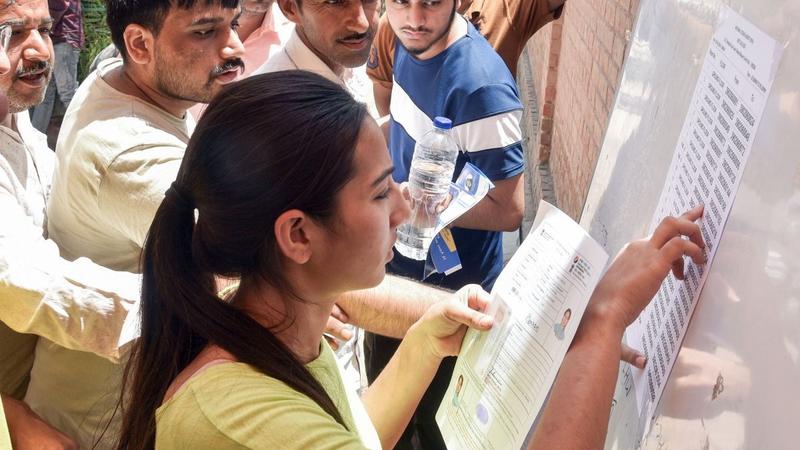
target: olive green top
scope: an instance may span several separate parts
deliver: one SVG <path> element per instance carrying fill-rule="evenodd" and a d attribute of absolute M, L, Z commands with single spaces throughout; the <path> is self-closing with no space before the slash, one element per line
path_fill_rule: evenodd
<path fill-rule="evenodd" d="M 166 402 L 156 411 L 156 449 L 281 449 L 285 450 L 366 449 L 380 449 L 380 443 L 376 431 L 355 392 L 347 392 L 342 381 L 341 372 L 330 347 L 323 340 L 319 357 L 306 366 L 325 389 L 342 415 L 347 427 L 342 426 L 311 399 L 280 381 L 262 374 L 247 364 L 227 362 L 209 366 L 193 376 Z"/>

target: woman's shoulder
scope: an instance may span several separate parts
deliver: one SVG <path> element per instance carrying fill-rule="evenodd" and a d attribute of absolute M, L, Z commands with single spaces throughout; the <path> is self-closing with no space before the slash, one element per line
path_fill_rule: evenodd
<path fill-rule="evenodd" d="M 192 376 L 176 393 L 157 410 L 157 419 L 182 415 L 192 411 L 216 423 L 232 422 L 236 423 L 246 421 L 236 411 L 247 410 L 249 414 L 256 412 L 271 412 L 281 409 L 282 402 L 289 402 L 301 404 L 306 402 L 315 405 L 309 398 L 280 381 L 259 372 L 247 364 L 236 362 L 225 362 L 213 365 Z"/>
<path fill-rule="evenodd" d="M 284 449 L 325 448 L 362 448 L 358 435 L 344 428 L 312 400 L 281 381 L 262 374 L 247 364 L 231 362 L 210 366 L 191 378 L 184 386 L 159 408 L 156 414 L 158 448 L 280 448 Z"/>

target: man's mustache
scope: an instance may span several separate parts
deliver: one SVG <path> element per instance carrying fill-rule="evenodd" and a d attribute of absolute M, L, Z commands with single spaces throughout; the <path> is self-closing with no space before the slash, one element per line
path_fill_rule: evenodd
<path fill-rule="evenodd" d="M 366 39 L 372 39 L 374 33 L 370 30 L 364 33 L 355 33 L 342 38 L 338 39 L 338 41 L 354 41 Z"/>
<path fill-rule="evenodd" d="M 433 31 L 429 29 L 424 27 L 418 27 L 416 28 L 408 26 L 404 26 L 406 27 L 401 27 L 401 31 L 418 32 L 416 33 L 425 32 L 429 33 Z"/>
<path fill-rule="evenodd" d="M 211 74 L 212 78 L 218 77 L 223 74 L 237 68 L 244 72 L 245 68 L 245 65 L 242 59 L 237 57 L 227 60 L 222 64 L 217 66 L 212 70 Z"/>
<path fill-rule="evenodd" d="M 15 77 L 20 77 L 28 75 L 39 72 L 49 72 L 51 66 L 50 65 L 49 61 L 38 61 L 33 63 L 27 67 L 23 67 L 15 72 Z"/>

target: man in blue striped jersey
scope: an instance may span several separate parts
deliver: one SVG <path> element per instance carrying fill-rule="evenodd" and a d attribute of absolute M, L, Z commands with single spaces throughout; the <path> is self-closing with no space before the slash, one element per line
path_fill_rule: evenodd
<path fill-rule="evenodd" d="M 395 50 L 394 80 L 396 89 L 392 94 L 390 108 L 391 116 L 389 145 L 395 167 L 394 177 L 397 182 L 407 181 L 415 143 L 429 129 L 435 116 L 445 116 L 453 121 L 452 134 L 461 150 L 456 167 L 456 176 L 466 162 L 470 162 L 482 170 L 496 185 L 484 200 L 456 221 L 453 233 L 463 268 L 448 277 L 438 276 L 432 282 L 455 290 L 468 283 L 478 283 L 489 291 L 502 268 L 501 231 L 513 231 L 520 226 L 524 206 L 522 173 L 524 168 L 520 121 L 523 109 L 514 79 L 503 60 L 469 22 L 456 13 L 457 0 L 396 0 L 387 6 L 389 22 L 401 43 Z M 422 276 L 423 264 L 396 256 L 394 267 L 399 273 L 418 279 Z"/>

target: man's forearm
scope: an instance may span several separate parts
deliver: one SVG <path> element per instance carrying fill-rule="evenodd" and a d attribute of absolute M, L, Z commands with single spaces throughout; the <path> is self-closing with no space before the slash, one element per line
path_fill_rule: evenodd
<path fill-rule="evenodd" d="M 503 231 L 513 231 L 520 227 L 525 209 L 525 177 L 522 173 L 509 178 L 493 182 L 495 187 L 475 206 L 453 222 L 454 226 L 476 230 Z"/>
<path fill-rule="evenodd" d="M 493 199 L 487 196 L 463 215 L 454 221 L 452 225 L 461 228 L 477 230 L 502 231 L 504 232 L 513 231 L 520 227 L 522 217 L 522 213 L 517 211 L 510 211 Z"/>
<path fill-rule="evenodd" d="M 19 449 L 77 449 L 78 447 L 72 439 L 50 425 L 41 418 L 24 402 L 0 395 L 7 425 L 8 437 L 10 439 L 12 448 Z M 0 436 L 0 444 L 3 444 L 4 436 Z"/>
<path fill-rule="evenodd" d="M 391 78 L 388 83 L 388 87 L 384 84 L 380 82 L 373 82 L 373 94 L 377 111 L 380 117 L 390 114 L 390 103 L 392 86 Z"/>
<path fill-rule="evenodd" d="M 520 226 L 524 212 L 524 176 L 520 174 L 511 178 L 494 182 L 496 186 L 477 204 L 454 222 L 453 225 L 462 228 L 481 230 L 502 231 L 514 231 Z"/>
<path fill-rule="evenodd" d="M 450 297 L 452 293 L 427 286 L 417 282 L 391 275 L 387 275 L 380 285 L 372 289 L 355 291 L 344 294 L 337 300 L 337 304 L 348 316 L 350 322 L 368 331 L 386 336 L 398 338 L 404 337 L 409 327 L 416 322 L 433 303 L 444 300 Z"/>
<path fill-rule="evenodd" d="M 69 349 L 96 353 L 115 362 L 120 356 L 120 346 L 131 340 L 123 338 L 126 332 L 136 330 L 125 326 L 135 324 L 141 283 L 141 276 L 125 272 L 117 272 L 98 265 L 85 258 L 69 261 L 62 258 L 55 242 L 42 238 L 42 229 L 36 226 L 10 194 L 0 191 L 0 210 L 4 211 L 3 220 L 0 224 L 0 294 L 0 321 L 16 332 L 37 335 Z M 134 338 L 134 333 L 128 333 L 128 338 Z"/>

